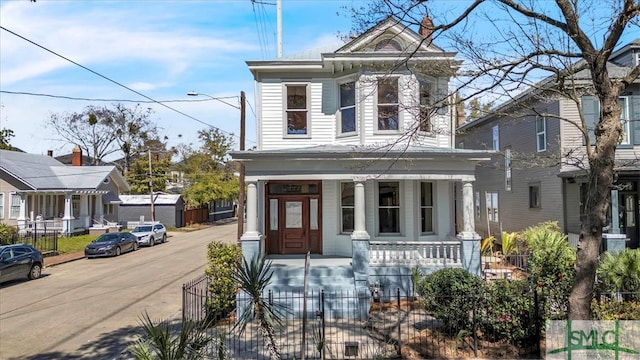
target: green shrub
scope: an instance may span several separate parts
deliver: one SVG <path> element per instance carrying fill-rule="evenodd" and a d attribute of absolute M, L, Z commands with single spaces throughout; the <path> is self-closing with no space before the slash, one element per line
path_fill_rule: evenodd
<path fill-rule="evenodd" d="M 440 320 L 447 329 L 456 333 L 460 330 L 472 330 L 473 311 L 482 307 L 481 300 L 484 285 L 482 280 L 462 269 L 443 269 L 427 275 L 418 282 L 417 291 L 422 296 L 421 300 L 427 312 L 431 313 L 435 317 Z"/>
<path fill-rule="evenodd" d="M 591 304 L 594 320 L 640 320 L 640 301 L 626 301 L 608 298 L 601 301 L 594 299 Z"/>
<path fill-rule="evenodd" d="M 640 300 L 640 249 L 625 249 L 624 251 L 615 253 L 605 252 L 597 270 L 597 275 L 604 291 L 615 293 L 622 293 L 624 298 L 629 300 L 634 299 Z"/>
<path fill-rule="evenodd" d="M 234 307 L 235 303 L 235 296 L 237 289 L 237 285 L 232 279 L 233 269 L 235 269 L 237 264 L 241 264 L 242 258 L 241 248 L 235 245 L 227 244 L 219 242 L 212 242 L 208 244 L 208 254 L 207 252 L 208 264 L 205 273 L 208 277 L 210 281 L 209 290 L 211 295 L 207 305 L 207 312 L 210 317 L 215 317 L 227 315 Z"/>
<path fill-rule="evenodd" d="M 0 244 L 7 244 L 12 243 L 12 239 L 13 239 L 18 236 L 18 231 L 16 227 L 4 223 L 0 223 Z"/>
<path fill-rule="evenodd" d="M 509 280 L 499 279 L 487 285 L 484 311 L 482 311 L 481 327 L 485 335 L 496 340 L 506 339 L 513 344 L 529 344 L 536 339 L 535 312 L 533 297 L 529 289 L 527 282 L 523 280 Z"/>
<path fill-rule="evenodd" d="M 531 286 L 544 296 L 540 299 L 545 302 L 544 314 L 547 319 L 560 319 L 566 317 L 568 306 L 568 295 L 571 290 L 575 273 L 574 267 L 576 259 L 575 249 L 570 247 L 566 236 L 558 231 L 557 222 L 547 222 L 527 229 L 522 233 L 529 253 L 527 261 L 528 280 Z"/>

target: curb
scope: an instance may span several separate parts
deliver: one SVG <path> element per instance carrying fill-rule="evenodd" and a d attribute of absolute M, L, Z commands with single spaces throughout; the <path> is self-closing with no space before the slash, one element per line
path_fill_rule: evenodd
<path fill-rule="evenodd" d="M 70 262 L 83 259 L 85 258 L 84 253 L 80 254 L 68 254 L 67 253 L 68 257 L 64 259 L 52 259 L 48 261 L 47 262 L 47 258 L 44 258 L 44 267 L 50 267 Z M 64 256 L 66 255 L 61 255 Z"/>

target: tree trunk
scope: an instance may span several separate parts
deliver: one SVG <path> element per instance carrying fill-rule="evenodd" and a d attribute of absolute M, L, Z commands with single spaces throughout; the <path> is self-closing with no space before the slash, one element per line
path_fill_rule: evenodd
<path fill-rule="evenodd" d="M 596 140 L 595 147 L 589 154 L 588 186 L 587 197 L 584 201 L 586 218 L 582 222 L 580 240 L 578 244 L 575 279 L 569 299 L 569 310 L 568 319 L 573 320 L 587 320 L 591 318 L 591 311 L 590 306 L 593 295 L 596 273 L 599 261 L 600 248 L 602 240 L 602 228 L 607 225 L 611 192 L 611 186 L 614 182 L 614 170 L 615 152 L 621 132 L 620 115 L 620 110 L 617 106 L 618 96 L 616 92 L 600 99 L 601 103 L 601 119 L 595 128 Z"/>

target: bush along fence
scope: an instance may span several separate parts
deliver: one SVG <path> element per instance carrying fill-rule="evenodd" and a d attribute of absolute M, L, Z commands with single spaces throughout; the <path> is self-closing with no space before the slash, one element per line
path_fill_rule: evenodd
<path fill-rule="evenodd" d="M 39 229 L 34 228 L 33 231 L 23 233 L 19 233 L 16 227 L 16 231 L 5 231 L 0 234 L 0 245 L 15 244 L 28 244 L 39 250 L 44 256 L 52 256 L 58 254 L 58 241 L 59 233 L 54 230 L 49 230 L 45 228 Z"/>

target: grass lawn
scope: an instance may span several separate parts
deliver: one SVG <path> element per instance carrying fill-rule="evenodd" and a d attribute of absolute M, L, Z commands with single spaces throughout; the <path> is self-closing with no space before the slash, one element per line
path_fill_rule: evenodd
<path fill-rule="evenodd" d="M 98 237 L 98 235 L 78 235 L 80 236 L 66 237 L 60 237 L 58 240 L 58 252 L 61 254 L 71 253 L 83 251 L 86 245 Z"/>

